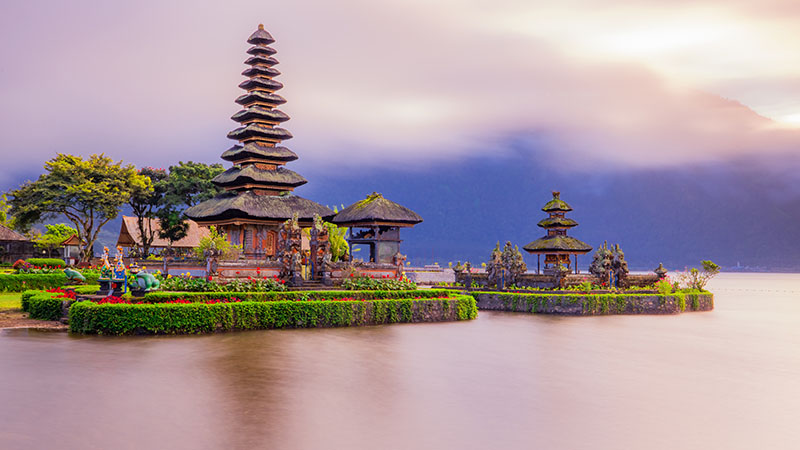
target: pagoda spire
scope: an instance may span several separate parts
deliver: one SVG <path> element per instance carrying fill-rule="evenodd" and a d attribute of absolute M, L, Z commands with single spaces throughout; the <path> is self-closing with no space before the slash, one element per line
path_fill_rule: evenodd
<path fill-rule="evenodd" d="M 257 193 L 277 195 L 282 192 L 289 191 L 307 182 L 302 176 L 284 167 L 286 163 L 297 159 L 297 155 L 286 147 L 281 146 L 281 142 L 292 138 L 292 134 L 279 125 L 289 120 L 289 116 L 276 108 L 287 101 L 281 96 L 275 93 L 284 86 L 281 82 L 273 79 L 281 73 L 273 67 L 279 63 L 274 57 L 276 50 L 269 45 L 276 41 L 261 23 L 246 41 L 252 45 L 247 51 L 249 56 L 245 62 L 250 67 L 242 73 L 248 78 L 238 85 L 246 92 L 234 101 L 244 107 L 230 118 L 241 125 L 228 133 L 228 137 L 240 143 L 223 153 L 222 158 L 233 163 L 233 167 L 214 179 L 215 183 L 229 190 L 253 190 Z"/>

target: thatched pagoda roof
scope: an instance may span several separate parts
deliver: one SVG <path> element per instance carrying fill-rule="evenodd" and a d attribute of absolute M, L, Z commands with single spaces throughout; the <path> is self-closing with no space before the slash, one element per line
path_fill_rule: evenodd
<path fill-rule="evenodd" d="M 546 203 L 542 210 L 546 212 L 568 212 L 573 210 L 569 204 L 560 199 L 560 192 L 556 191 L 552 191 L 553 199 Z"/>
<path fill-rule="evenodd" d="M 222 154 L 221 158 L 228 161 L 237 161 L 248 158 L 255 158 L 269 160 L 275 160 L 287 162 L 298 159 L 298 156 L 291 150 L 285 147 L 279 146 L 268 146 L 257 143 L 248 143 L 243 146 L 239 145 L 235 145 Z"/>
<path fill-rule="evenodd" d="M 0 225 L 0 241 L 30 241 L 26 237 L 19 233 L 3 225 Z"/>
<path fill-rule="evenodd" d="M 296 187 L 307 183 L 306 179 L 295 172 L 291 170 L 281 166 L 274 169 L 261 169 L 253 165 L 248 165 L 244 167 L 235 166 L 216 176 L 212 181 L 216 184 L 223 187 L 251 184 L 274 186 L 275 188 L 288 187 Z"/>
<path fill-rule="evenodd" d="M 257 66 L 253 66 L 246 69 L 241 74 L 248 77 L 260 76 L 271 77 L 275 77 L 280 75 L 280 71 L 273 67 Z"/>
<path fill-rule="evenodd" d="M 291 133 L 285 129 L 277 127 L 271 127 L 255 123 L 251 123 L 236 129 L 228 133 L 228 138 L 237 140 L 258 139 L 262 139 L 270 141 L 280 141 L 290 139 L 293 137 Z"/>
<path fill-rule="evenodd" d="M 343 225 L 375 224 L 379 225 L 383 223 L 388 224 L 405 224 L 405 226 L 412 226 L 424 221 L 419 215 L 410 209 L 384 198 L 380 193 L 373 193 L 366 198 L 347 207 L 340 212 L 333 218 L 332 222 Z"/>
<path fill-rule="evenodd" d="M 289 120 L 289 116 L 277 109 L 269 109 L 258 106 L 253 106 L 239 111 L 230 118 L 237 122 L 242 122 L 252 120 L 260 120 L 268 122 L 276 122 L 274 123 L 283 122 Z"/>
<path fill-rule="evenodd" d="M 245 62 L 245 64 L 252 65 L 260 65 L 269 67 L 275 65 L 279 64 L 278 60 L 272 57 L 268 57 L 261 55 L 255 55 L 248 58 Z"/>
<path fill-rule="evenodd" d="M 577 226 L 578 224 L 575 220 L 567 218 L 561 217 L 548 217 L 538 222 L 537 226 L 544 228 L 558 228 L 562 227 L 565 228 L 569 228 Z"/>
<path fill-rule="evenodd" d="M 573 237 L 562 235 L 556 235 L 552 236 L 546 236 L 536 240 L 524 246 L 523 249 L 530 253 L 556 253 L 560 252 L 565 253 L 587 253 L 594 248 L 590 245 Z"/>
<path fill-rule="evenodd" d="M 237 98 L 235 102 L 241 105 L 247 105 L 253 103 L 261 103 L 276 106 L 287 102 L 281 95 L 260 91 L 252 91 L 244 94 Z"/>
<path fill-rule="evenodd" d="M 268 78 L 260 76 L 256 76 L 244 81 L 240 83 L 238 87 L 247 90 L 262 89 L 260 90 L 275 91 L 281 89 L 283 86 L 283 84 L 275 80 Z"/>
<path fill-rule="evenodd" d="M 246 52 L 251 55 L 265 55 L 269 56 L 275 54 L 276 50 L 266 45 L 255 45 L 247 50 Z"/>
<path fill-rule="evenodd" d="M 333 211 L 326 207 L 310 200 L 290 194 L 274 195 L 258 195 L 251 191 L 238 192 L 226 192 L 218 195 L 214 198 L 194 206 L 186 210 L 186 215 L 192 219 L 199 222 L 218 221 L 238 218 L 283 221 L 290 219 L 296 213 L 301 220 L 311 220 L 315 214 L 319 215 L 324 219 L 329 219 L 334 215 Z"/>
<path fill-rule="evenodd" d="M 258 28 L 255 32 L 251 34 L 247 41 L 249 44 L 256 45 L 260 44 L 267 45 L 275 42 L 274 38 L 272 37 L 270 33 L 265 30 L 263 24 L 259 24 Z"/>

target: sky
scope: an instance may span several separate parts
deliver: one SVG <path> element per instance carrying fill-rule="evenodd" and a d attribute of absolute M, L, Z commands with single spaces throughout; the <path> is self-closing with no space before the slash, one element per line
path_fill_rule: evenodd
<path fill-rule="evenodd" d="M 395 177 L 417 180 L 471 164 L 535 164 L 530 176 L 548 172 L 567 179 L 602 180 L 603 187 L 644 173 L 696 170 L 717 181 L 719 195 L 729 195 L 743 170 L 748 180 L 767 179 L 769 186 L 758 191 L 771 200 L 792 203 L 798 194 L 800 156 L 800 2 L 777 0 L 682 1 L 563 0 L 559 2 L 520 0 L 368 0 L 230 1 L 5 1 L 0 19 L 0 148 L 4 158 L 0 189 L 7 190 L 40 174 L 43 162 L 60 152 L 88 155 L 99 152 L 141 166 L 165 167 L 180 160 L 220 162 L 219 155 L 232 144 L 224 135 L 235 127 L 229 116 L 236 112 L 247 37 L 262 22 L 275 38 L 283 95 L 289 102 L 280 108 L 293 118 L 284 126 L 296 136 L 285 144 L 301 156 L 291 167 L 312 180 L 305 192 L 318 194 L 326 190 L 314 183 L 335 183 L 390 169 Z M 346 195 L 377 190 L 361 186 Z"/>

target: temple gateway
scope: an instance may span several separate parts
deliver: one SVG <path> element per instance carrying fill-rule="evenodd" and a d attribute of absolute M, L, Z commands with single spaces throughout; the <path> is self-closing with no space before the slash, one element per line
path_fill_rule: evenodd
<path fill-rule="evenodd" d="M 231 168 L 214 178 L 213 183 L 227 190 L 213 198 L 187 209 L 185 214 L 202 226 L 215 226 L 226 234 L 233 244 L 241 245 L 245 258 L 261 258 L 276 256 L 279 225 L 296 215 L 300 227 L 311 227 L 316 214 L 326 221 L 335 215 L 331 209 L 310 200 L 294 195 L 291 191 L 308 182 L 305 178 L 283 166 L 299 158 L 294 152 L 279 144 L 292 137 L 290 132 L 278 126 L 290 118 L 278 108 L 287 101 L 275 92 L 282 88 L 282 83 L 272 79 L 281 73 L 273 67 L 279 62 L 272 56 L 277 52 L 269 46 L 275 39 L 260 25 L 247 41 L 252 47 L 246 51 L 250 56 L 245 62 L 249 67 L 242 74 L 249 78 L 238 86 L 247 91 L 234 101 L 244 108 L 231 117 L 241 125 L 229 133 L 228 137 L 239 142 L 222 154 L 221 158 L 234 164 Z"/>

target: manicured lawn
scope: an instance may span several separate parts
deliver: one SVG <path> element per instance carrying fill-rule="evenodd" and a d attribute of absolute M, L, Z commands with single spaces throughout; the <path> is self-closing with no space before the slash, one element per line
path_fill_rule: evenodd
<path fill-rule="evenodd" d="M 21 309 L 21 293 L 0 293 L 0 310 L 15 309 Z"/>

